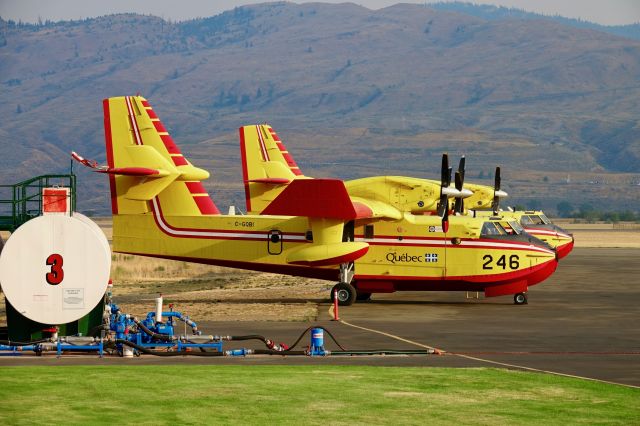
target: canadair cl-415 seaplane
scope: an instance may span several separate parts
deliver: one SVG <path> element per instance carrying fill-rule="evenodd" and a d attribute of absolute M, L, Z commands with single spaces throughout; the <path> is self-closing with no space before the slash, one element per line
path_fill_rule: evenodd
<path fill-rule="evenodd" d="M 450 214 L 449 198 L 455 198 L 454 206 L 473 193 L 463 187 L 463 173 L 456 172 L 453 186 L 447 157 L 443 156 L 441 182 L 399 177 L 377 177 L 346 182 L 336 179 L 312 179 L 304 176 L 272 128 L 267 125 L 244 126 L 239 130 L 247 215 L 222 215 L 201 182 L 209 177 L 209 173 L 191 164 L 182 154 L 148 102 L 141 95 L 111 98 L 103 100 L 107 166 L 100 166 L 73 153 L 75 159 L 109 177 L 113 220 L 113 250 L 117 252 L 338 281 L 334 289 L 341 304 L 348 305 L 359 299 L 368 299 L 371 294 L 408 290 L 483 291 L 486 296 L 514 295 L 515 304 L 526 303 L 527 288 L 546 279 L 556 270 L 557 254 L 549 245 L 514 226 L 513 232 L 502 235 L 495 233 L 495 219 Z"/>

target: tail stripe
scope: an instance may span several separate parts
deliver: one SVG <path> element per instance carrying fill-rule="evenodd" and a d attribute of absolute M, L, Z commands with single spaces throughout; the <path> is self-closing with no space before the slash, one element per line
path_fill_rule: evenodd
<path fill-rule="evenodd" d="M 206 194 L 207 192 L 201 182 L 197 181 L 192 181 L 194 182 L 185 182 L 191 194 Z"/>
<path fill-rule="evenodd" d="M 240 127 L 239 130 L 240 142 L 240 146 L 242 165 L 243 180 L 245 192 L 246 209 L 247 213 L 251 211 L 251 200 L 249 183 L 248 179 L 247 158 L 245 143 L 244 127 Z"/>
<path fill-rule="evenodd" d="M 130 97 L 125 97 L 128 112 L 130 121 L 133 131 L 135 138 L 136 145 L 142 145 L 142 141 L 140 135 L 139 129 L 134 115 Z"/>
<path fill-rule="evenodd" d="M 156 129 L 159 133 L 168 133 L 166 129 L 160 121 L 153 121 L 153 123 Z"/>
<path fill-rule="evenodd" d="M 109 99 L 103 99 L 103 112 L 105 136 L 105 140 L 107 163 L 109 167 L 114 167 L 114 161 L 112 139 L 112 133 L 110 115 Z M 112 214 L 117 216 L 118 212 L 118 206 L 116 184 L 115 179 L 115 175 L 109 174 L 109 178 L 111 202 Z"/>
<path fill-rule="evenodd" d="M 181 154 L 181 152 L 167 131 L 164 132 L 158 132 L 161 139 L 165 147 L 170 154 Z M 153 122 L 158 122 L 162 125 L 158 116 L 156 115 L 148 101 L 144 100 L 142 103 L 148 115 Z"/>
<path fill-rule="evenodd" d="M 165 134 L 161 135 L 160 134 L 161 139 L 164 143 L 165 147 L 170 154 L 181 154 L 181 152 L 169 134 L 163 135 Z"/>
<path fill-rule="evenodd" d="M 194 195 L 193 198 L 201 214 L 206 215 L 219 215 L 220 212 L 207 193 L 203 194 Z"/>
<path fill-rule="evenodd" d="M 269 131 L 273 139 L 276 143 L 276 145 L 279 149 L 291 171 L 297 176 L 301 176 L 303 175 L 292 156 L 290 155 L 283 142 L 279 138 L 277 134 L 273 128 L 269 127 Z"/>
<path fill-rule="evenodd" d="M 181 155 L 172 155 L 171 157 L 173 161 L 173 163 L 177 166 L 182 166 L 187 165 L 189 164 L 187 160 Z"/>
<path fill-rule="evenodd" d="M 264 140 L 262 133 L 261 126 L 257 124 L 256 129 L 259 140 L 259 143 L 262 155 L 264 161 L 269 161 L 269 157 L 266 148 Z"/>

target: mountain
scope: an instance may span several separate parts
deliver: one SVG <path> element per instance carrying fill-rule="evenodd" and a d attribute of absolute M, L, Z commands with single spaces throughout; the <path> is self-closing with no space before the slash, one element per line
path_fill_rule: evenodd
<path fill-rule="evenodd" d="M 547 209 L 565 197 L 571 201 L 639 210 L 640 150 L 639 104 L 640 100 L 640 42 L 591 29 L 579 29 L 553 20 L 510 17 L 487 19 L 458 12 L 402 4 L 374 11 L 352 4 L 268 3 L 237 8 L 213 17 L 174 23 L 152 16 L 124 14 L 77 21 L 26 25 L 0 20 L 0 150 L 1 184 L 38 174 L 68 169 L 70 150 L 104 161 L 101 101 L 105 97 L 139 93 L 147 97 L 186 155 L 198 166 L 211 170 L 213 178 L 207 185 L 222 205 L 243 202 L 237 132 L 238 126 L 265 121 L 273 125 L 307 175 L 353 178 L 376 174 L 406 174 L 436 178 L 440 153 L 467 154 L 468 177 L 486 175 L 496 165 L 503 166 L 503 180 L 517 201 L 542 203 Z M 105 212 L 108 206 L 105 178 L 81 171 L 80 207 Z"/>
<path fill-rule="evenodd" d="M 623 37 L 640 40 L 640 23 L 621 25 L 603 25 L 579 19 L 565 17 L 557 15 L 544 15 L 537 13 L 525 11 L 521 9 L 482 4 L 476 4 L 465 2 L 440 2 L 436 3 L 430 3 L 429 7 L 437 10 L 457 12 L 474 16 L 488 20 L 498 20 L 507 18 L 526 19 L 545 19 L 552 20 L 556 22 L 578 28 L 592 29 Z"/>

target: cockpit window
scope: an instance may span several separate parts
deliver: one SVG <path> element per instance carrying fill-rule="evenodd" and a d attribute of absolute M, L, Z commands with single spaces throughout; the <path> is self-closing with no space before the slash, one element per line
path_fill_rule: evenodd
<path fill-rule="evenodd" d="M 518 222 L 514 220 L 515 221 L 510 221 L 508 222 L 511 227 L 517 235 L 521 234 L 524 230 L 524 228 Z"/>
<path fill-rule="evenodd" d="M 485 222 L 483 225 L 481 232 L 481 236 L 488 236 L 505 235 L 507 234 L 503 227 L 498 223 L 492 222 Z"/>
<path fill-rule="evenodd" d="M 546 224 L 551 224 L 552 222 L 547 218 L 545 214 L 540 214 L 539 216 L 543 223 Z"/>
<path fill-rule="evenodd" d="M 520 222 L 523 226 L 532 225 L 533 225 L 533 223 L 529 216 L 525 215 L 524 215 L 520 217 Z"/>
<path fill-rule="evenodd" d="M 536 215 L 523 215 L 520 221 L 523 226 L 532 225 L 537 225 L 542 224 L 544 223 L 542 219 Z"/>

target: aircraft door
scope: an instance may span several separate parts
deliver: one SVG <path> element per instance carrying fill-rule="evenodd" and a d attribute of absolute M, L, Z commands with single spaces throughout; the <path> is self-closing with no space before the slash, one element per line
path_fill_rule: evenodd
<path fill-rule="evenodd" d="M 271 230 L 268 234 L 268 253 L 271 255 L 278 255 L 282 253 L 283 249 L 283 236 L 281 230 Z"/>

